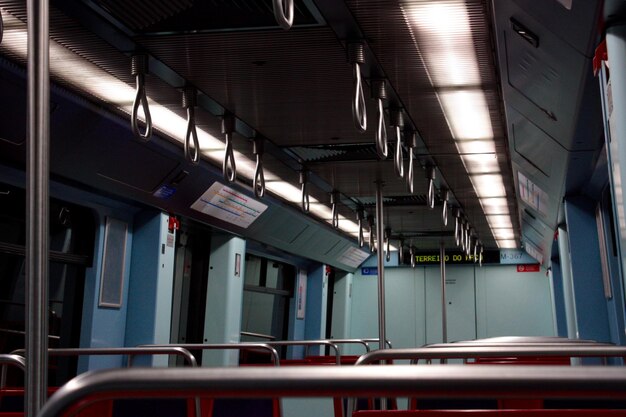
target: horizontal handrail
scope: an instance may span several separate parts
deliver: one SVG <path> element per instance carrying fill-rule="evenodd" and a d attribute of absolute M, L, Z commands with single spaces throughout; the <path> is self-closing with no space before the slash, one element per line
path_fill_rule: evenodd
<path fill-rule="evenodd" d="M 482 339 L 466 340 L 449 343 L 449 345 L 466 344 L 477 344 L 508 343 L 550 343 L 579 344 L 599 344 L 606 345 L 610 343 L 598 342 L 594 340 L 582 339 L 573 339 L 556 336 L 499 336 L 497 337 L 484 338 Z"/>
<path fill-rule="evenodd" d="M 369 350 L 371 350 L 368 343 L 365 340 L 361 339 L 328 339 L 327 341 L 331 343 L 338 344 L 359 344 L 363 345 L 366 351 L 366 353 L 371 351 Z"/>
<path fill-rule="evenodd" d="M 364 338 L 366 339 L 361 339 L 363 340 L 367 343 L 378 343 L 380 349 L 380 339 L 378 338 Z M 393 347 L 390 341 L 388 339 L 385 341 L 385 345 L 389 348 L 393 348 Z"/>
<path fill-rule="evenodd" d="M 0 354 L 0 363 L 1 367 L 0 376 L 0 388 L 4 388 L 6 385 L 6 378 L 7 366 L 14 366 L 19 368 L 23 371 L 25 371 L 26 366 L 24 357 L 14 354 Z"/>
<path fill-rule="evenodd" d="M 357 361 L 357 365 L 386 360 L 409 360 L 450 359 L 462 359 L 480 357 L 484 358 L 511 357 L 556 357 L 560 356 L 577 357 L 626 357 L 626 346 L 571 346 L 564 344 L 560 346 L 518 346 L 490 347 L 474 346 L 454 348 L 446 347 L 418 348 L 376 350 L 362 356 Z"/>
<path fill-rule="evenodd" d="M 265 343 L 271 346 L 307 346 L 305 347 L 313 346 L 326 346 L 331 348 L 334 350 L 336 359 L 336 364 L 340 365 L 341 361 L 340 356 L 340 351 L 337 344 L 331 342 L 327 340 L 301 340 L 295 341 L 270 341 Z"/>
<path fill-rule="evenodd" d="M 140 345 L 143 347 L 180 347 L 185 349 L 196 350 L 243 350 L 243 351 L 247 350 L 252 351 L 257 350 L 265 350 L 269 352 L 272 358 L 272 361 L 275 366 L 278 366 L 280 362 L 280 358 L 276 350 L 268 343 L 262 343 L 247 342 L 243 343 L 223 344 L 182 343 L 180 344 L 162 344 Z"/>
<path fill-rule="evenodd" d="M 91 348 L 54 348 L 48 349 L 49 356 L 64 356 L 117 355 L 128 355 L 129 359 L 129 366 L 131 366 L 134 357 L 140 355 L 173 355 L 182 356 L 191 367 L 198 367 L 197 362 L 195 358 L 187 349 L 179 347 L 155 347 L 148 346 L 144 347 Z M 25 349 L 18 349 L 11 352 L 16 355 L 24 355 Z"/>
<path fill-rule="evenodd" d="M 132 368 L 121 370 L 97 371 L 80 375 L 57 391 L 41 410 L 39 417 L 57 417 L 70 410 L 77 411 L 81 407 L 95 400 L 126 398 L 207 396 L 212 397 L 247 398 L 369 396 L 410 396 L 418 398 L 531 398 L 536 397 L 549 398 L 626 399 L 626 373 L 619 367 L 501 366 L 470 367 L 459 365 L 436 365 L 421 367 L 406 365 L 397 366 L 331 367 L 219 368 L 169 369 Z"/>
<path fill-rule="evenodd" d="M 239 333 L 243 336 L 246 336 L 260 338 L 270 340 L 275 340 L 276 338 L 275 336 L 258 333 L 250 332 L 246 331 L 242 331 Z"/>

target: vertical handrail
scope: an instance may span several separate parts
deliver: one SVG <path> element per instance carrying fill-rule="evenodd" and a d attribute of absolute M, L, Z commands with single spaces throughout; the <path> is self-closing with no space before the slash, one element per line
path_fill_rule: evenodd
<path fill-rule="evenodd" d="M 445 255 L 445 245 L 443 241 L 440 244 L 440 261 L 441 283 L 441 295 L 442 317 L 442 339 L 443 343 L 447 343 L 447 313 L 446 290 L 446 278 Z"/>
<path fill-rule="evenodd" d="M 385 303 L 385 292 L 384 269 L 383 251 L 380 247 L 377 255 L 378 277 L 378 316 L 379 336 L 379 340 L 386 341 Z M 383 185 L 380 181 L 376 183 L 376 214 L 377 234 L 379 237 L 383 236 L 384 231 L 383 202 L 383 193 L 382 191 Z M 385 349 L 385 345 L 383 343 L 380 349 Z M 380 406 L 384 406 L 383 402 Z"/>
<path fill-rule="evenodd" d="M 48 295 L 49 187 L 50 97 L 49 68 L 49 0 L 27 0 L 28 52 L 28 115 L 27 168 L 26 181 L 27 185 L 26 290 L 26 349 L 28 360 L 26 364 L 26 393 L 24 398 L 26 417 L 35 417 L 45 402 L 47 395 L 47 370 L 48 322 L 47 317 Z"/>

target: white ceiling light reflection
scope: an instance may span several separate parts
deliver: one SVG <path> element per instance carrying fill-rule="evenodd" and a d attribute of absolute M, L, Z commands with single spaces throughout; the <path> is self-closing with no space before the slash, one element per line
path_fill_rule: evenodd
<path fill-rule="evenodd" d="M 498 247 L 502 249 L 514 249 L 518 248 L 518 245 L 516 241 L 512 239 L 503 239 L 501 240 L 497 240 Z"/>
<path fill-rule="evenodd" d="M 469 154 L 467 155 L 462 155 L 461 157 L 468 173 L 473 174 L 484 174 L 495 173 L 499 172 L 499 167 L 498 160 L 495 154 Z"/>
<path fill-rule="evenodd" d="M 470 177 L 474 185 L 475 190 L 480 197 L 488 198 L 491 197 L 506 197 L 506 190 L 501 175 L 497 174 L 481 174 L 479 175 L 471 175 Z"/>
<path fill-rule="evenodd" d="M 438 94 L 444 110 L 445 115 L 454 138 L 460 140 L 493 139 L 493 131 L 489 111 L 483 91 L 478 90 L 460 90 L 456 91 L 440 91 Z"/>
<path fill-rule="evenodd" d="M 419 36 L 419 41 L 430 46 L 421 50 L 427 61 L 432 82 L 435 86 L 451 85 L 456 86 L 477 85 L 481 81 L 472 41 L 470 24 L 466 8 L 463 2 L 441 0 L 436 2 L 414 1 L 405 3 L 404 8 L 411 22 L 415 24 L 414 30 Z"/>
<path fill-rule="evenodd" d="M 509 215 L 487 215 L 487 220 L 490 225 L 492 229 L 506 228 L 512 230 L 513 226 Z"/>
<path fill-rule="evenodd" d="M 502 197 L 496 197 L 494 198 L 480 198 L 480 202 L 484 212 L 487 215 L 496 215 L 509 214 L 509 210 L 508 203 L 507 199 Z"/>

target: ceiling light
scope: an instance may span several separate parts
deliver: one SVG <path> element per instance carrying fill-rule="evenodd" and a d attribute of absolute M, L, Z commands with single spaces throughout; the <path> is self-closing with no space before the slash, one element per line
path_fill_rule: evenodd
<path fill-rule="evenodd" d="M 502 240 L 496 240 L 497 246 L 501 249 L 513 249 L 518 248 L 518 245 L 516 241 L 512 239 L 504 239 Z"/>
<path fill-rule="evenodd" d="M 467 172 L 471 174 L 483 174 L 496 173 L 500 172 L 499 167 L 498 160 L 495 154 L 486 153 L 488 154 L 479 154 L 461 155 L 461 158 L 465 166 Z"/>
<path fill-rule="evenodd" d="M 445 115 L 454 139 L 460 140 L 493 139 L 493 131 L 489 111 L 484 94 L 481 90 L 474 90 L 440 91 L 438 96 L 442 104 Z"/>
<path fill-rule="evenodd" d="M 490 198 L 481 198 L 479 199 L 484 212 L 486 215 L 509 214 L 509 210 L 508 203 L 507 199 L 503 197 L 494 197 Z"/>
<path fill-rule="evenodd" d="M 489 224 L 492 229 L 504 228 L 512 230 L 513 226 L 510 216 L 508 215 L 487 215 L 487 220 Z"/>
<path fill-rule="evenodd" d="M 420 48 L 420 52 L 424 55 L 428 65 L 432 83 L 436 86 L 457 86 L 478 85 L 481 81 L 476 57 L 473 51 L 474 49 L 469 18 L 464 2 L 456 0 L 450 1 L 440 0 L 435 2 L 417 1 L 404 2 L 403 7 L 410 23 L 414 25 L 414 31 L 419 37 L 418 42 L 429 45 L 429 48 Z"/>
<path fill-rule="evenodd" d="M 477 175 L 469 175 L 474 185 L 475 190 L 479 197 L 487 198 L 492 197 L 506 197 L 506 191 L 501 174 L 479 174 Z"/>

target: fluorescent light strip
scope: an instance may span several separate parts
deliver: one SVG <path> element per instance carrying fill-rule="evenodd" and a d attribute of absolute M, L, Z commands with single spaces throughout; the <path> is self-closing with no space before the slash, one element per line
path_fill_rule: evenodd
<path fill-rule="evenodd" d="M 476 193 L 479 197 L 485 214 L 496 213 L 507 217 L 511 224 L 510 214 L 506 202 L 506 191 L 495 155 L 495 143 L 489 108 L 484 94 L 479 88 L 473 88 L 481 83 L 478 60 L 475 53 L 469 18 L 464 0 L 404 0 L 403 10 L 413 32 L 417 48 L 423 57 L 431 83 L 437 90 L 437 95 L 458 150 Z M 499 240 L 491 222 L 490 227 L 499 247 L 518 247 L 513 240 Z M 492 204 L 502 202 L 488 199 L 501 198 L 506 204 Z M 422 42 L 428 48 L 420 48 L 418 42 Z M 511 239 L 515 237 L 511 228 Z"/>
<path fill-rule="evenodd" d="M 492 230 L 493 229 L 505 228 L 513 230 L 513 227 L 510 216 L 508 215 L 487 215 L 487 220 Z"/>
<path fill-rule="evenodd" d="M 501 240 L 496 240 L 497 243 L 499 248 L 506 249 L 515 249 L 519 247 L 516 241 L 512 239 L 503 239 Z"/>
<path fill-rule="evenodd" d="M 130 116 L 135 95 L 135 88 L 128 85 L 53 40 L 50 40 L 50 73 L 56 77 L 66 80 L 76 88 L 102 101 L 114 105 Z M 178 142 L 183 143 L 187 125 L 187 120 L 148 97 L 154 127 Z M 4 35 L 0 48 L 6 48 L 9 52 L 26 60 L 27 33 L 25 23 L 3 11 Z M 292 203 L 300 204 L 301 192 L 299 188 L 280 179 L 277 175 L 266 169 L 264 173 L 267 190 Z M 201 128 L 197 128 L 198 137 L 201 154 L 218 165 L 223 161 L 224 143 Z M 254 177 L 256 163 L 239 152 L 235 151 L 238 175 L 250 179 Z M 310 212 L 321 220 L 331 223 L 332 217 L 331 209 L 310 196 Z M 358 236 L 358 226 L 355 222 L 339 215 L 339 229 L 348 234 Z"/>

